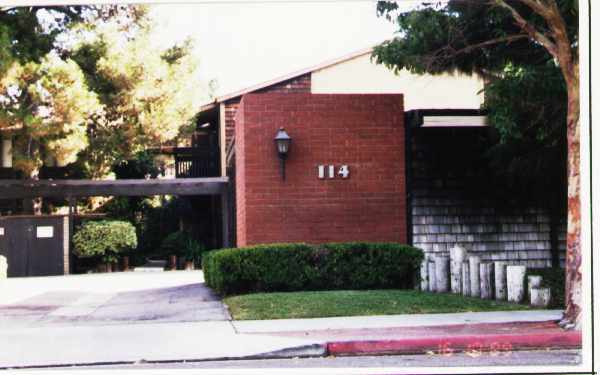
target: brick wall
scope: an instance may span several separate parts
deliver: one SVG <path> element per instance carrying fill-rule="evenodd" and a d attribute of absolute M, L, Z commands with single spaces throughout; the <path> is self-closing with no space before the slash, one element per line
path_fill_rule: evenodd
<path fill-rule="evenodd" d="M 326 95 L 266 93 L 245 95 L 236 114 L 237 245 L 242 246 L 259 243 L 304 241 L 316 243 L 334 241 L 383 241 L 406 242 L 406 224 L 403 107 L 402 95 Z M 282 181 L 273 138 L 279 126 L 284 126 L 293 140 L 286 166 L 286 181 Z M 317 179 L 318 164 L 349 165 L 350 179 Z"/>
<path fill-rule="evenodd" d="M 311 77 L 310 73 L 298 77 L 269 86 L 255 92 L 258 93 L 265 93 L 269 92 L 276 93 L 311 93 Z M 229 145 L 235 134 L 235 118 L 237 109 L 238 109 L 241 98 L 237 97 L 227 100 L 225 103 L 225 125 L 226 145 Z"/>

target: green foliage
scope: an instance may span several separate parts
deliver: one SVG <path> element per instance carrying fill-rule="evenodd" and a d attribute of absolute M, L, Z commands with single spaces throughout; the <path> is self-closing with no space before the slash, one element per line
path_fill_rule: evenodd
<path fill-rule="evenodd" d="M 53 159 L 60 165 L 73 163 L 91 178 L 106 177 L 117 160 L 132 160 L 139 151 L 175 140 L 181 129 L 187 129 L 202 96 L 202 85 L 197 78 L 195 61 L 192 54 L 193 47 L 189 41 L 167 48 L 153 48 L 153 25 L 148 18 L 148 6 L 132 6 L 109 5 L 105 6 L 56 7 L 11 7 L 0 10 L 0 130 L 15 136 L 15 167 L 26 177 L 36 178 L 43 164 Z"/>
<path fill-rule="evenodd" d="M 516 67 L 510 64 L 506 67 L 502 78 L 491 81 L 486 88 L 486 98 L 484 107 L 488 113 L 488 117 L 498 131 L 500 140 L 485 153 L 493 175 L 490 182 L 507 196 L 517 197 L 524 201 L 549 206 L 559 212 L 566 212 L 566 178 L 566 120 L 567 105 L 565 84 L 559 69 L 552 62 L 545 65 Z"/>
<path fill-rule="evenodd" d="M 542 287 L 549 287 L 551 291 L 551 299 L 548 308 L 561 309 L 565 307 L 565 269 L 559 267 L 555 268 L 528 269 L 525 277 L 532 275 L 542 276 Z"/>
<path fill-rule="evenodd" d="M 486 80 L 484 110 L 488 111 L 488 119 L 498 132 L 498 139 L 484 155 L 492 172 L 491 185 L 495 187 L 492 192 L 504 200 L 508 196 L 519 197 L 532 203 L 550 204 L 552 210 L 564 210 L 566 187 L 566 134 L 567 92 L 562 73 L 556 61 L 541 44 L 532 40 L 515 21 L 510 11 L 494 2 L 453 0 L 446 3 L 431 3 L 405 11 L 394 1 L 379 1 L 377 6 L 378 14 L 396 23 L 399 29 L 396 37 L 376 47 L 373 54 L 374 60 L 397 72 L 404 69 L 421 74 L 426 73 L 435 74 L 456 72 L 479 75 Z M 578 6 L 576 0 L 556 0 L 565 22 L 573 53 L 578 54 Z M 542 31 L 548 27 L 542 18 L 521 2 L 508 1 L 532 25 Z"/>
<path fill-rule="evenodd" d="M 149 147 L 155 147 L 175 140 L 183 129 L 187 128 L 196 113 L 198 104 L 202 99 L 202 84 L 198 79 L 196 62 L 192 53 L 193 47 L 190 41 L 162 50 L 148 47 L 153 45 L 153 26 L 147 17 L 142 16 L 138 21 L 139 27 L 130 35 L 121 33 L 119 23 L 106 23 L 93 28 L 93 38 L 89 38 L 86 29 L 75 35 L 78 41 L 69 54 L 84 70 L 88 83 L 98 95 L 105 109 L 105 115 L 95 121 L 89 134 L 90 145 L 81 156 L 87 163 L 87 170 L 91 177 L 102 177 L 108 173 L 113 164 L 119 160 L 133 159 L 135 154 Z"/>
<path fill-rule="evenodd" d="M 88 221 L 78 228 L 73 236 L 74 254 L 80 257 L 96 257 L 101 256 L 105 262 L 113 262 L 116 258 L 117 254 L 133 250 L 137 245 L 137 238 L 134 226 L 129 222 L 113 220 L 104 220 L 100 221 Z"/>
<path fill-rule="evenodd" d="M 374 55 L 376 61 L 396 70 L 406 69 L 418 73 L 438 73 L 458 71 L 469 74 L 476 73 L 489 78 L 502 71 L 508 63 L 518 66 L 543 64 L 551 58 L 548 52 L 538 43 L 533 41 L 521 30 L 508 10 L 493 2 L 452 0 L 446 3 L 430 3 L 409 11 L 401 11 L 396 1 L 379 1 L 377 5 L 378 14 L 394 21 L 398 26 L 397 36 L 375 48 Z M 567 32 L 576 53 L 577 47 L 578 23 L 577 0 L 556 0 L 567 25 Z M 521 2 L 510 2 L 523 17 L 533 25 L 543 30 L 546 26 L 544 20 Z"/>
<path fill-rule="evenodd" d="M 399 288 L 413 288 L 419 265 L 423 257 L 421 250 L 405 245 L 390 243 L 357 243 L 326 244 L 315 246 L 300 243 L 296 244 L 278 244 L 264 245 L 235 249 L 225 249 L 208 252 L 203 255 L 202 263 L 206 284 L 222 294 L 231 294 L 264 291 L 270 292 L 277 291 L 338 289 Z"/>
<path fill-rule="evenodd" d="M 154 162 L 154 154 L 147 151 L 141 151 L 136 153 L 134 158 L 129 160 L 124 160 L 114 165 L 112 169 L 117 179 L 141 179 L 149 177 L 152 178 L 156 178 L 159 173 L 159 171 Z"/>
<path fill-rule="evenodd" d="M 18 135 L 14 142 L 14 166 L 28 176 L 36 173 L 47 158 L 52 158 L 62 165 L 75 161 L 78 153 L 87 146 L 86 130 L 91 118 L 102 110 L 95 94 L 88 90 L 82 72 L 73 60 L 64 60 L 53 54 L 49 54 L 38 63 L 31 62 L 24 65 L 14 63 L 0 81 L 0 129 L 14 129 Z"/>
<path fill-rule="evenodd" d="M 190 261 L 199 262 L 204 248 L 188 231 L 178 231 L 170 234 L 165 238 L 161 244 L 161 253 L 165 255 L 171 255 L 184 256 L 186 260 Z"/>

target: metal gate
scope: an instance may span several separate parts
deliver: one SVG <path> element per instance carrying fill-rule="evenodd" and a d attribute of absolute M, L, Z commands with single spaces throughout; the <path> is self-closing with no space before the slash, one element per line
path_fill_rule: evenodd
<path fill-rule="evenodd" d="M 0 218 L 0 255 L 7 257 L 8 267 L 8 277 L 63 275 L 69 273 L 69 222 L 68 216 L 9 216 Z"/>

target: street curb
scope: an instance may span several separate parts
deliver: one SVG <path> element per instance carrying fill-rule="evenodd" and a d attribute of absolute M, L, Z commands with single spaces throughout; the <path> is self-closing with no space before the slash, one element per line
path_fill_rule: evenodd
<path fill-rule="evenodd" d="M 261 353 L 256 355 L 234 357 L 229 359 L 247 360 L 245 359 L 285 359 L 299 357 L 322 357 L 327 356 L 327 344 L 323 343 L 324 344 L 312 344 L 286 348 L 270 352 Z"/>
<path fill-rule="evenodd" d="M 529 334 L 496 334 L 490 335 L 444 336 L 421 338 L 416 338 L 389 340 L 362 340 L 331 342 L 326 343 L 328 355 L 341 356 L 377 355 L 394 354 L 450 354 L 460 352 L 472 353 L 487 352 L 508 352 L 518 350 L 545 349 L 581 349 L 582 332 L 569 331 L 565 332 Z"/>

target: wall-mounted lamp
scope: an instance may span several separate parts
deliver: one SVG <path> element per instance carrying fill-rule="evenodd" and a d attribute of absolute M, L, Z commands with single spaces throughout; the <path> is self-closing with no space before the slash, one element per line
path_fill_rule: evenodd
<path fill-rule="evenodd" d="M 285 180 L 285 161 L 287 157 L 291 143 L 292 139 L 285 131 L 285 130 L 282 126 L 278 131 L 274 139 L 277 151 L 280 159 L 281 171 L 282 179 Z"/>

